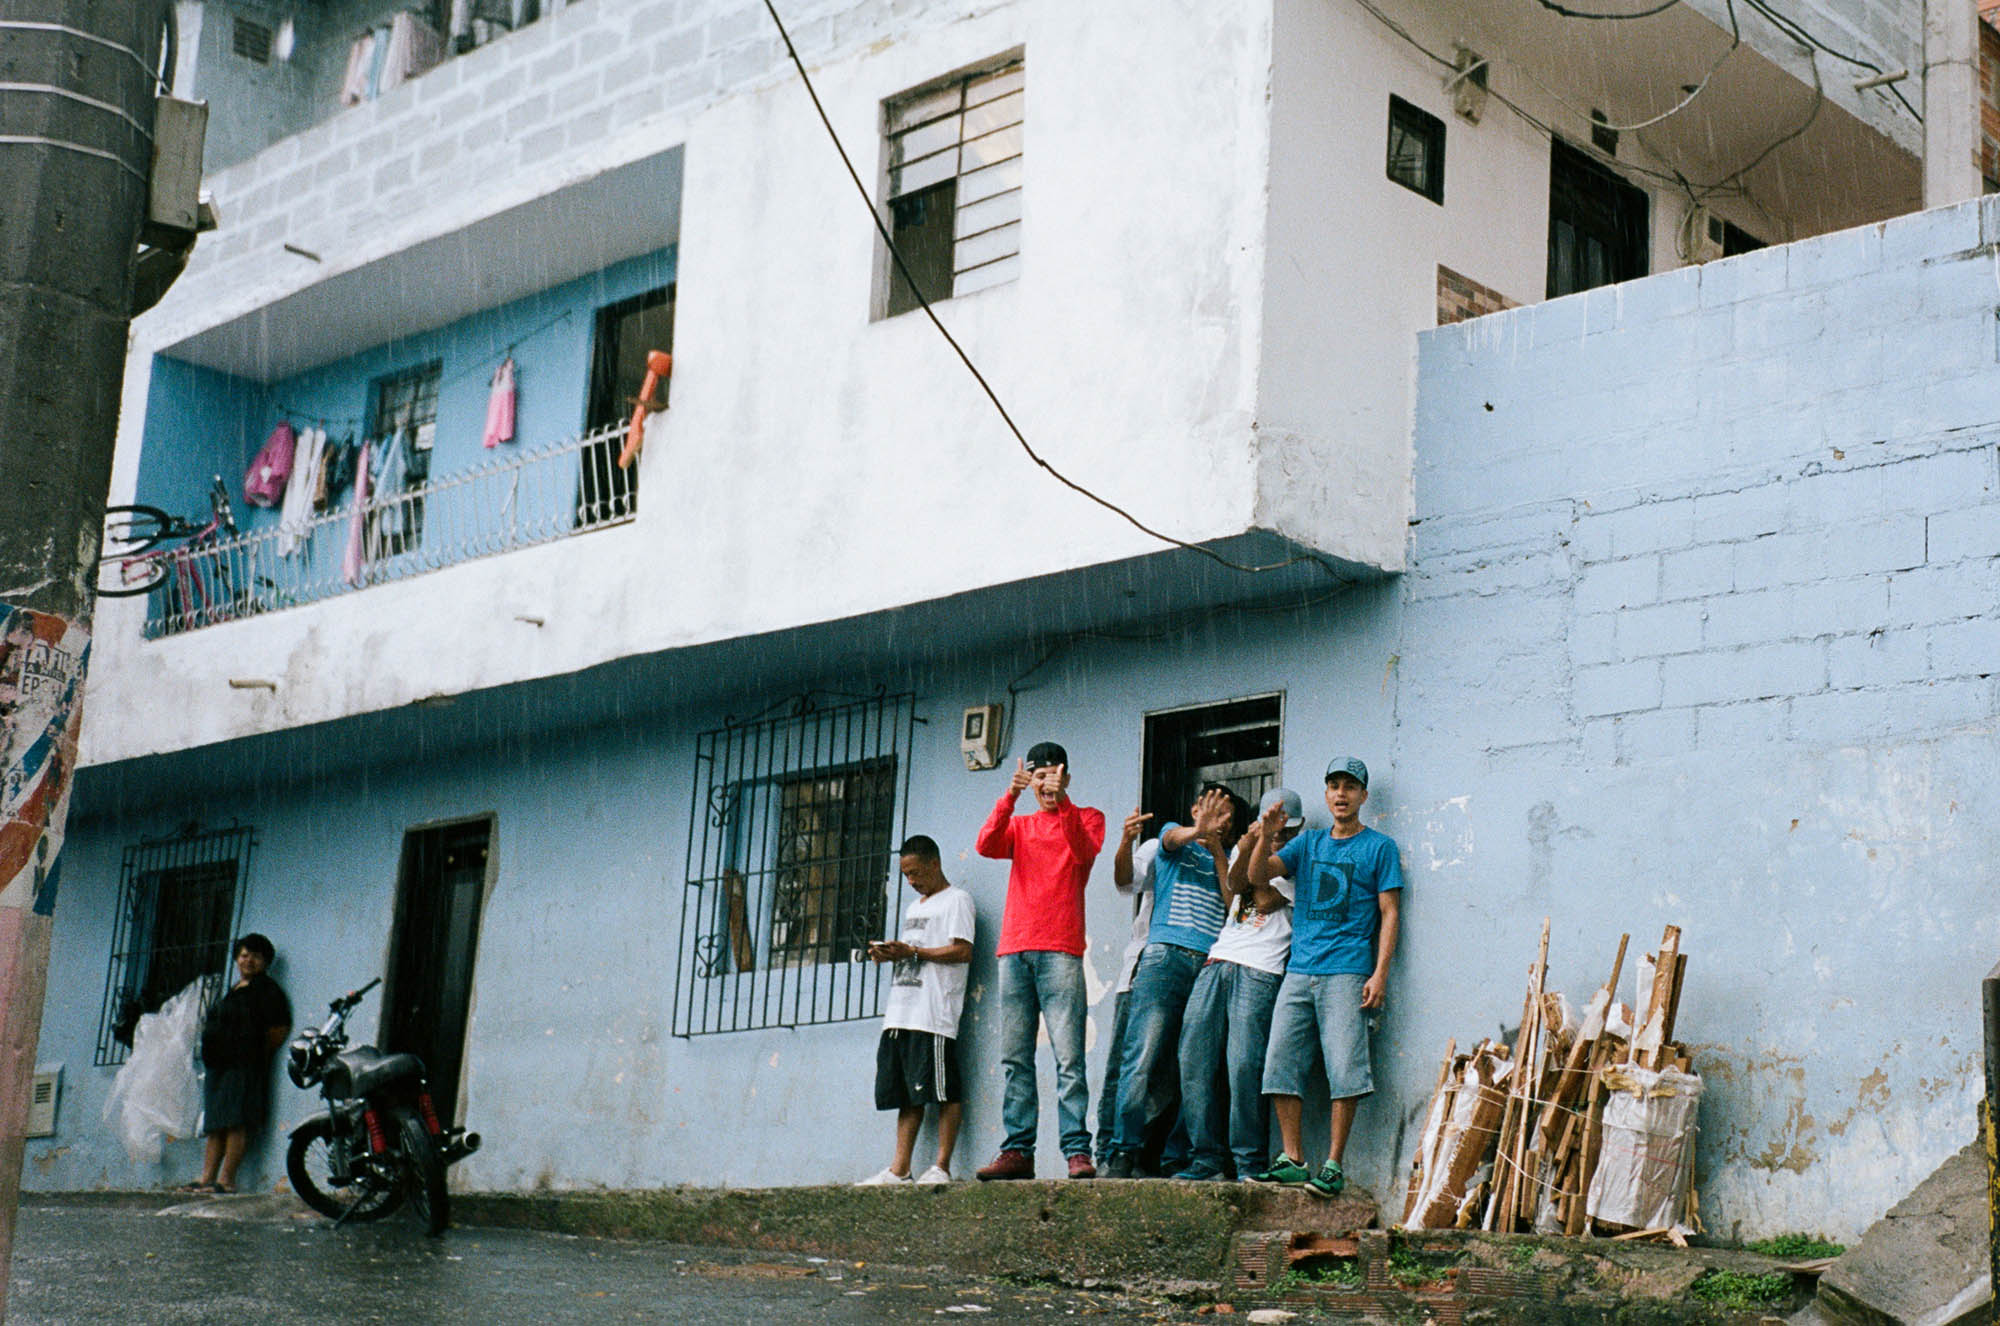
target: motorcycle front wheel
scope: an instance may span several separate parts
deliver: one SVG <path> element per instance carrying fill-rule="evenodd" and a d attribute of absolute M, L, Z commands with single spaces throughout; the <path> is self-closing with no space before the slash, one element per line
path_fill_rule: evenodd
<path fill-rule="evenodd" d="M 341 1186 L 333 1181 L 331 1170 L 333 1130 L 328 1120 L 316 1120 L 305 1125 L 292 1135 L 287 1154 L 287 1170 L 294 1190 L 313 1210 L 335 1220 L 372 1221 L 387 1217 L 400 1207 L 405 1196 L 400 1185 L 377 1190 L 356 1182 Z"/>
<path fill-rule="evenodd" d="M 445 1167 L 436 1142 L 423 1121 L 414 1110 L 404 1107 L 397 1110 L 398 1133 L 403 1152 L 406 1193 L 412 1212 L 430 1236 L 440 1235 L 450 1223 L 449 1198 L 445 1181 Z"/>

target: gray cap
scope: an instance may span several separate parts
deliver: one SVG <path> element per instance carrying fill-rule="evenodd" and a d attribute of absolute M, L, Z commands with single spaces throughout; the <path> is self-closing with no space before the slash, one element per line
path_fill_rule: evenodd
<path fill-rule="evenodd" d="M 1356 757 L 1342 755 L 1332 760 L 1327 767 L 1325 776 L 1327 781 L 1331 781 L 1336 775 L 1345 774 L 1355 779 L 1364 790 L 1368 787 L 1369 779 L 1368 769 L 1364 762 Z"/>
<path fill-rule="evenodd" d="M 1304 823 L 1302 800 L 1297 793 L 1285 787 L 1273 787 L 1265 793 L 1259 802 L 1259 818 L 1275 805 L 1283 805 L 1286 828 L 1296 829 Z"/>

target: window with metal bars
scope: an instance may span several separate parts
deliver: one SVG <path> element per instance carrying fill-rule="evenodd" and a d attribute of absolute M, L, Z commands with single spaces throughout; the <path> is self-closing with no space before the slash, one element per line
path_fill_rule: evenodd
<path fill-rule="evenodd" d="M 909 276 L 891 258 L 887 260 L 882 316 L 893 316 L 919 306 L 918 291 L 932 303 L 1003 283 L 1019 274 L 1025 64 L 1018 51 L 971 72 L 899 96 L 884 103 L 888 166 L 888 225 Z"/>
<path fill-rule="evenodd" d="M 817 692 L 789 700 L 773 710 L 698 737 L 673 1020 L 676 1036 L 856 1020 L 879 1015 L 885 988 L 882 966 L 864 960 L 867 942 L 888 937 L 902 805 L 906 798 L 914 697 L 908 694 L 825 701 Z"/>
<path fill-rule="evenodd" d="M 227 986 L 234 937 L 241 923 L 254 831 L 245 826 L 203 833 L 183 833 L 166 839 L 143 841 L 125 849 L 95 1061 L 100 1067 L 124 1063 L 138 1021 L 195 981 L 203 980 L 203 1013 Z"/>
<path fill-rule="evenodd" d="M 375 380 L 371 391 L 370 434 L 377 442 L 370 466 L 379 468 L 381 488 L 370 490 L 370 507 L 365 536 L 369 558 L 389 557 L 415 550 L 422 542 L 425 511 L 422 489 L 429 476 L 442 363 L 434 360 Z M 381 449 L 400 447 L 400 466 L 380 469 Z"/>

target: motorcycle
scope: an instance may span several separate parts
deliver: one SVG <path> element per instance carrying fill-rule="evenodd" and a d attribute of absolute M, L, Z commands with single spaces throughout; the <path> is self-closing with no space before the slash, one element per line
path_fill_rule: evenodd
<path fill-rule="evenodd" d="M 445 1183 L 445 1168 L 480 1148 L 479 1134 L 440 1126 L 419 1058 L 408 1053 L 386 1054 L 367 1044 L 349 1049 L 345 1019 L 380 981 L 379 977 L 359 989 L 331 1001 L 325 1024 L 304 1030 L 289 1046 L 287 1069 L 291 1080 L 301 1089 L 319 1088 L 327 1107 L 291 1131 L 286 1166 L 294 1190 L 311 1208 L 339 1223 L 385 1219 L 407 1203 L 428 1234 L 437 1235 L 449 1225 L 449 1199 Z"/>

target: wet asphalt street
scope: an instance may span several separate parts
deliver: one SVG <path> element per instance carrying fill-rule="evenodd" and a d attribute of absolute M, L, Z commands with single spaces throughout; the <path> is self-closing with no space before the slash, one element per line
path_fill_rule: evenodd
<path fill-rule="evenodd" d="M 773 1323 L 1056 1322 L 1087 1317 L 1116 1322 L 1195 1322 L 1193 1305 L 1105 1292 L 1007 1285 L 895 1268 L 652 1243 L 631 1243 L 508 1230 L 456 1229 L 430 1240 L 404 1220 L 336 1231 L 325 1220 L 275 1209 L 270 1198 L 191 1203 L 166 1209 L 38 1202 L 30 1194 L 22 1206 L 6 1320 L 16 1326 L 112 1322 L 165 1326 L 186 1323 L 510 1323 Z"/>

